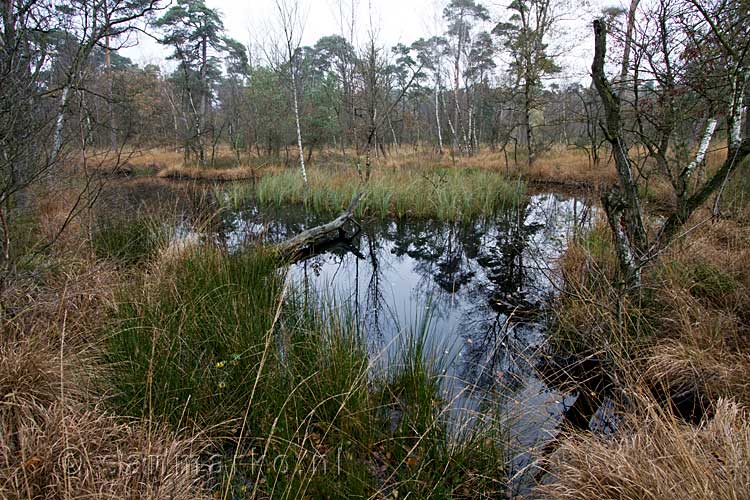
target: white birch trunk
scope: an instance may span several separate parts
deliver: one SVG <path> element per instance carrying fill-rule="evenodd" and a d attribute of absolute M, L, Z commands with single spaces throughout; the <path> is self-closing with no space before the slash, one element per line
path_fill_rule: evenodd
<path fill-rule="evenodd" d="M 297 140 L 299 152 L 299 158 L 302 177 L 305 187 L 307 187 L 308 183 L 304 158 L 304 151 L 301 130 L 298 95 L 296 80 L 296 76 L 292 67 L 290 71 L 292 79 L 293 91 L 293 99 L 295 119 L 296 124 Z"/>
<path fill-rule="evenodd" d="M 742 141 L 742 120 L 744 109 L 743 97 L 744 89 L 742 88 L 735 89 L 736 97 L 736 101 L 731 131 L 730 132 L 730 146 L 733 151 L 736 151 L 739 147 Z"/>
<path fill-rule="evenodd" d="M 616 224 L 611 226 L 615 237 L 615 241 L 626 271 L 630 276 L 632 286 L 639 288 L 641 285 L 641 269 L 636 260 L 633 254 L 631 244 L 628 237 L 623 228 L 623 224 Z"/>
<path fill-rule="evenodd" d="M 686 167 L 685 173 L 685 177 L 689 178 L 697 167 L 703 163 L 707 154 L 710 143 L 717 127 L 718 121 L 715 119 L 711 119 L 706 128 L 695 159 Z"/>
<path fill-rule="evenodd" d="M 454 147 L 454 151 L 457 151 L 459 143 L 459 137 L 458 137 L 456 128 L 453 123 L 450 117 L 450 113 L 447 113 L 447 121 L 453 137 Z M 445 102 L 443 102 L 444 107 L 445 106 Z"/>
<path fill-rule="evenodd" d="M 473 104 L 470 104 L 468 111 L 468 138 L 465 132 L 465 151 L 467 156 L 471 156 L 473 147 L 473 133 L 474 123 L 473 108 Z"/>
<path fill-rule="evenodd" d="M 400 147 L 395 130 L 393 126 L 391 119 L 389 115 L 388 120 L 389 126 L 392 134 L 393 142 L 396 148 L 399 149 Z"/>
<path fill-rule="evenodd" d="M 65 122 L 65 113 L 66 111 L 70 93 L 70 85 L 66 85 L 63 89 L 54 132 L 52 156 L 52 163 L 56 162 L 61 151 L 63 140 L 63 133 Z"/>
<path fill-rule="evenodd" d="M 440 154 L 442 155 L 444 151 L 442 132 L 441 127 L 439 107 L 439 86 L 436 85 L 435 98 L 435 114 L 437 130 L 439 149 Z"/>

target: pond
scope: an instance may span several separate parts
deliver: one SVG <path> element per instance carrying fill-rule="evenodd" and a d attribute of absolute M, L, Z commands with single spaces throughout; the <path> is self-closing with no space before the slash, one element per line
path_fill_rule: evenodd
<path fill-rule="evenodd" d="M 547 386 L 536 373 L 537 359 L 545 344 L 549 301 L 558 293 L 561 282 L 555 268 L 571 234 L 590 224 L 592 209 L 581 199 L 550 193 L 531 196 L 526 202 L 495 217 L 468 224 L 421 220 L 363 221 L 363 232 L 350 246 L 342 246 L 294 265 L 290 274 L 297 290 L 348 311 L 366 334 L 371 354 L 382 368 L 397 361 L 407 339 L 424 330 L 429 351 L 435 356 L 444 375 L 443 397 L 451 402 L 452 420 L 458 426 L 470 425 L 488 405 L 508 418 L 512 448 L 527 450 L 548 440 L 571 397 Z M 297 209 L 267 209 L 249 208 L 226 215 L 221 238 L 231 250 L 260 235 L 277 242 L 326 221 Z M 523 453 L 516 461 L 522 466 Z"/>
<path fill-rule="evenodd" d="M 458 430 L 469 428 L 490 411 L 507 421 L 508 445 L 517 452 L 514 463 L 521 469 L 532 457 L 531 450 L 547 443 L 558 427 L 561 416 L 576 400 L 576 394 L 563 393 L 545 383 L 537 368 L 544 351 L 550 317 L 550 302 L 559 292 L 561 284 L 557 266 L 571 235 L 589 226 L 596 210 L 584 200 L 554 192 L 530 196 L 519 206 L 469 224 L 414 219 L 362 220 L 362 232 L 350 245 L 336 247 L 292 266 L 289 277 L 302 296 L 332 305 L 354 319 L 366 337 L 376 370 L 387 370 L 390 365 L 401 362 L 403 350 L 409 339 L 424 331 L 427 352 L 435 359 L 442 377 L 443 398 L 450 403 L 450 423 Z M 205 219 L 205 213 L 221 213 L 219 224 L 212 224 L 213 239 L 233 251 L 260 238 L 278 242 L 331 219 L 307 214 L 300 207 L 259 208 L 251 203 L 240 209 L 222 211 L 223 188 L 168 183 L 163 185 L 133 185 L 132 189 L 112 191 L 109 206 L 140 208 L 171 206 L 184 221 L 176 236 L 195 237 L 193 222 Z"/>

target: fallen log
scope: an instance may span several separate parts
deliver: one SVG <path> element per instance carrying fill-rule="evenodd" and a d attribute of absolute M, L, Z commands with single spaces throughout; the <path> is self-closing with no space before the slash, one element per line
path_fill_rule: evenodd
<path fill-rule="evenodd" d="M 360 233 L 362 226 L 354 219 L 353 214 L 364 193 L 359 193 L 352 201 L 346 211 L 334 220 L 328 223 L 308 229 L 297 235 L 275 246 L 277 252 L 290 261 L 294 262 L 318 253 L 322 248 L 326 248 L 339 243 L 348 243 Z M 354 229 L 348 234 L 346 228 L 347 224 L 351 224 Z"/>

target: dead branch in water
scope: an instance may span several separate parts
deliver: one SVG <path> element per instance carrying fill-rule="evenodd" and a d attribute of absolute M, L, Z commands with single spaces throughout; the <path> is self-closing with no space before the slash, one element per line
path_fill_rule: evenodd
<path fill-rule="evenodd" d="M 308 229 L 297 235 L 277 245 L 276 249 L 280 255 L 287 257 L 293 262 L 304 258 L 317 249 L 334 244 L 349 242 L 361 232 L 361 225 L 354 219 L 353 215 L 364 193 L 360 192 L 354 198 L 347 209 L 336 219 L 328 223 Z M 348 234 L 345 227 L 350 222 L 354 227 L 352 233 Z"/>

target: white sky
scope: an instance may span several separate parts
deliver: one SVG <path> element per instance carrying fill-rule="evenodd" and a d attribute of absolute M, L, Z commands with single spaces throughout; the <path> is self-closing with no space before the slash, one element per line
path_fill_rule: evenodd
<path fill-rule="evenodd" d="M 344 5 L 344 18 L 350 18 L 351 4 L 355 5 L 356 17 L 355 46 L 357 39 L 364 40 L 372 23 L 378 33 L 377 39 L 388 48 L 400 42 L 408 45 L 420 38 L 442 33 L 445 29 L 441 19 L 442 9 L 448 0 L 340 0 Z M 561 25 L 564 32 L 554 37 L 557 42 L 564 40 L 559 63 L 565 68 L 566 78 L 573 80 L 585 80 L 593 51 L 590 23 L 605 5 L 624 5 L 627 0 L 561 0 L 570 4 L 576 3 L 576 7 L 565 15 L 565 20 Z M 221 11 L 228 35 L 245 44 L 261 44 L 278 28 L 275 0 L 206 0 L 208 5 Z M 299 0 L 305 23 L 302 45 L 312 45 L 322 36 L 342 33 L 339 11 L 339 0 Z M 170 51 L 142 34 L 136 46 L 123 49 L 122 53 L 141 65 L 151 63 L 163 66 Z M 488 30 L 508 12 L 505 7 L 512 0 L 486 0 L 481 2 L 488 7 L 492 15 L 492 21 L 484 27 Z M 499 58 L 498 67 L 503 68 L 503 62 Z"/>

